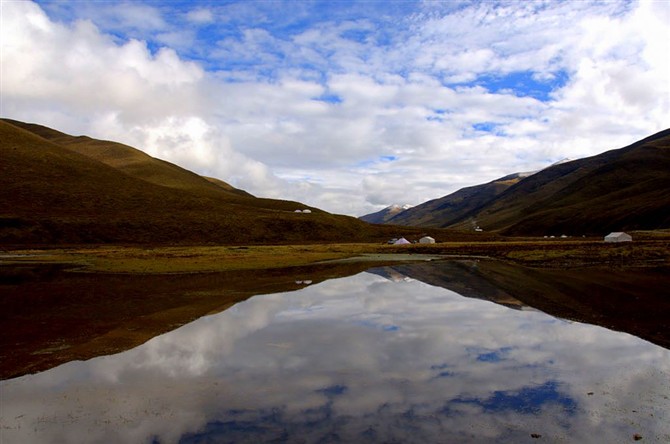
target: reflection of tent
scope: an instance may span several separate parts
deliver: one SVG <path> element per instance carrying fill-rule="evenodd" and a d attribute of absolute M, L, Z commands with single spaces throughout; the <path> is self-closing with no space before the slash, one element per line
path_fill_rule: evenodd
<path fill-rule="evenodd" d="M 423 236 L 419 241 L 419 243 L 424 244 L 431 244 L 435 243 L 435 239 L 429 236 Z"/>
<path fill-rule="evenodd" d="M 623 232 L 613 232 L 604 237 L 604 241 L 607 242 L 628 242 L 632 241 L 632 237 L 629 235 Z"/>
<path fill-rule="evenodd" d="M 395 245 L 410 244 L 410 242 L 406 239 L 403 237 L 394 242 Z"/>

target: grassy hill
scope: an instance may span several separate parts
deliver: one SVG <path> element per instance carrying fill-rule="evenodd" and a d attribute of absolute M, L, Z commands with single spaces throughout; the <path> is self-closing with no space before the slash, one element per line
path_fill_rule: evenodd
<path fill-rule="evenodd" d="M 43 126 L 6 119 L 5 122 L 26 130 L 70 151 L 78 153 L 112 167 L 128 175 L 150 183 L 176 189 L 189 190 L 204 194 L 220 193 L 222 189 L 234 195 L 250 195 L 218 179 L 205 178 L 171 163 L 154 158 L 139 150 L 117 142 L 98 140 L 85 136 L 71 136 Z"/>
<path fill-rule="evenodd" d="M 608 151 L 596 156 L 560 163 L 528 176 L 512 175 L 481 185 L 465 188 L 446 196 L 415 206 L 388 219 L 387 223 L 423 227 L 439 227 L 470 231 L 476 226 L 507 235 L 601 235 L 612 231 L 633 230 L 650 230 L 670 227 L 670 130 L 665 130 L 624 148 Z"/>
<path fill-rule="evenodd" d="M 146 243 L 175 244 L 192 244 L 295 243 L 341 241 L 379 241 L 393 235 L 396 231 L 367 224 L 352 217 L 331 214 L 298 202 L 258 198 L 217 179 L 205 178 L 170 163 L 153 158 L 134 148 L 117 143 L 67 135 L 46 127 L 2 119 L 0 126 L 0 244 Z M 293 212 L 310 207 L 312 214 Z"/>

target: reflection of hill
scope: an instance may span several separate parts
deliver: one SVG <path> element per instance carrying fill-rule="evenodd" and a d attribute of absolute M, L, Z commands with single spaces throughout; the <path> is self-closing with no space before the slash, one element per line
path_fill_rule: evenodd
<path fill-rule="evenodd" d="M 515 309 L 533 307 L 553 316 L 602 326 L 620 331 L 624 331 L 670 349 L 670 301 L 664 289 L 670 288 L 670 274 L 667 267 L 632 268 L 617 270 L 598 268 L 560 270 L 556 269 L 534 269 L 497 261 L 442 261 L 436 262 L 375 268 L 368 271 L 395 281 L 410 278 L 450 290 L 467 297 L 486 300 Z"/>
<path fill-rule="evenodd" d="M 120 352 L 139 345 L 155 336 L 174 329 L 202 316 L 219 312 L 254 295 L 294 291 L 305 287 L 306 278 L 313 283 L 363 272 L 370 265 L 365 263 L 349 263 L 262 270 L 240 270 L 232 272 L 155 275 L 63 272 L 62 265 L 28 265 L 0 268 L 0 355 L 0 380 L 50 368 L 75 359 L 80 360 Z"/>
<path fill-rule="evenodd" d="M 621 269 L 601 268 L 558 270 L 554 269 L 534 269 L 512 265 L 496 261 L 480 262 L 479 268 L 482 276 L 495 285 L 527 304 L 554 316 L 602 326 L 620 331 L 624 331 L 664 347 L 670 349 L 670 301 L 667 290 L 670 286 L 670 275 L 668 267 L 645 267 Z"/>
<path fill-rule="evenodd" d="M 394 281 L 399 281 L 405 278 L 415 279 L 430 285 L 444 288 L 466 297 L 491 301 L 510 308 L 520 309 L 525 305 L 505 291 L 497 287 L 484 278 L 478 268 L 478 261 L 441 261 L 426 263 L 417 263 L 376 268 L 367 271 Z"/>

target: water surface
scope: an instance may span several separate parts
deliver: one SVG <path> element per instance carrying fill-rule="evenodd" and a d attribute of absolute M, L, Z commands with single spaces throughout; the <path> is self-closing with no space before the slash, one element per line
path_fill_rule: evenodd
<path fill-rule="evenodd" d="M 636 437 L 648 442 L 670 442 L 670 351 L 633 336 L 599 327 L 558 319 L 505 299 L 505 305 L 463 296 L 451 290 L 405 277 L 392 268 L 305 286 L 302 290 L 254 297 L 221 313 L 204 317 L 124 353 L 63 365 L 44 372 L 1 382 L 2 398 L 2 443 L 74 442 L 514 442 L 633 442 Z M 486 293 L 489 287 L 469 284 L 460 291 Z"/>

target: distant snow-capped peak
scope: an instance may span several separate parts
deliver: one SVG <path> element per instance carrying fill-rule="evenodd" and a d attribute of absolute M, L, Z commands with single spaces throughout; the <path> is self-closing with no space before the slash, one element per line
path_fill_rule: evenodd
<path fill-rule="evenodd" d="M 397 204 L 393 204 L 386 208 L 386 210 L 393 211 L 403 211 L 413 207 L 412 205 L 407 204 L 400 206 L 402 205 Z"/>

